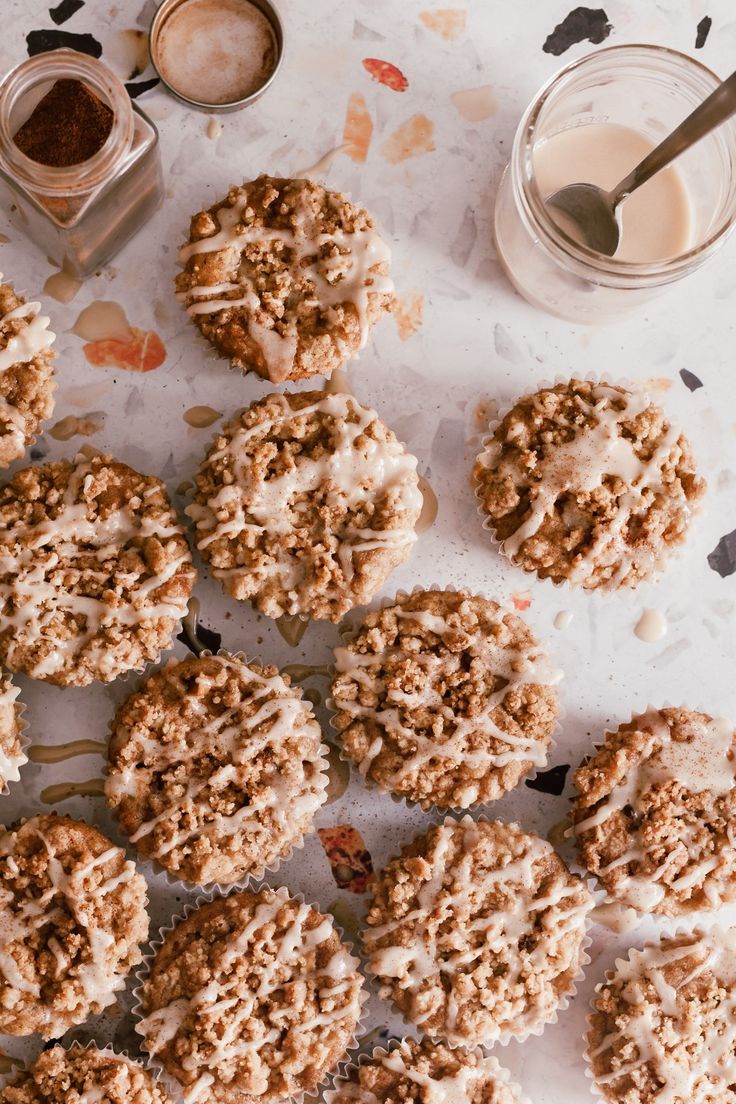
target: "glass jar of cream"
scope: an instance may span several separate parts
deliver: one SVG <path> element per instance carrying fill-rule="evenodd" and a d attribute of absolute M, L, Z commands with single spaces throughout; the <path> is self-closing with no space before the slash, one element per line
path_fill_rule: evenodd
<path fill-rule="evenodd" d="M 120 80 L 99 60 L 66 48 L 34 56 L 14 68 L 0 84 L 0 181 L 12 222 L 55 262 L 77 277 L 86 278 L 112 257 L 152 215 L 164 197 L 157 128 L 131 100 Z M 64 111 L 80 113 L 79 128 L 54 122 Z M 71 142 L 77 128 L 86 134 L 86 140 Z M 94 143 L 94 134 L 99 133 L 100 143 Z"/>
<path fill-rule="evenodd" d="M 637 45 L 605 48 L 568 65 L 550 80 L 527 110 L 516 132 L 511 158 L 500 183 L 494 214 L 494 233 L 499 260 L 516 289 L 535 306 L 574 322 L 596 323 L 611 320 L 697 269 L 719 248 L 736 222 L 736 119 L 730 119 L 623 203 L 621 245 L 614 258 L 605 257 L 576 243 L 557 226 L 543 200 L 556 189 L 570 183 L 589 182 L 610 189 L 715 89 L 720 79 L 700 63 L 680 53 L 656 46 Z"/>

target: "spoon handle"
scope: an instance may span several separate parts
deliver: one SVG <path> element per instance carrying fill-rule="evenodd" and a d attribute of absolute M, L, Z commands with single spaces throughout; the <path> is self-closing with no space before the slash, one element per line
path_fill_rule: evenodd
<path fill-rule="evenodd" d="M 694 110 L 678 127 L 653 150 L 608 194 L 613 208 L 624 198 L 669 164 L 683 152 L 733 115 L 736 111 L 736 71 L 718 86 L 715 91 Z"/>

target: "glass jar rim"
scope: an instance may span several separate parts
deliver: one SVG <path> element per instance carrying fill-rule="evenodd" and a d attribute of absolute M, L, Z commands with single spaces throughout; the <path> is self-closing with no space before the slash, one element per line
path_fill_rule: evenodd
<path fill-rule="evenodd" d="M 104 183 L 131 147 L 134 133 L 133 105 L 121 80 L 105 64 L 89 55 L 64 47 L 29 57 L 10 70 L 0 82 L 0 162 L 34 192 L 50 196 L 73 196 L 85 193 Z M 18 99 L 43 82 L 66 78 L 86 82 L 103 95 L 113 112 L 112 127 L 105 141 L 98 151 L 85 161 L 65 167 L 48 166 L 32 159 L 16 145 L 10 124 L 12 110 Z"/>
<path fill-rule="evenodd" d="M 566 234 L 552 219 L 536 181 L 533 169 L 533 149 L 540 115 L 551 96 L 560 91 L 582 70 L 607 57 L 655 58 L 676 63 L 705 78 L 716 87 L 722 79 L 700 61 L 678 50 L 653 44 L 635 43 L 610 46 L 589 53 L 558 70 L 538 92 L 524 114 L 516 132 L 512 157 L 512 166 L 521 184 L 519 191 L 523 202 L 525 216 L 533 223 L 535 232 L 549 252 L 558 260 L 574 268 L 578 275 L 594 279 L 607 277 L 638 285 L 657 284 L 677 279 L 695 263 L 706 259 L 736 224 L 736 203 L 732 214 L 710 234 L 707 239 L 672 257 L 650 262 L 626 261 L 603 255 L 580 244 Z M 732 142 L 733 155 L 736 160 L 736 142 Z"/>

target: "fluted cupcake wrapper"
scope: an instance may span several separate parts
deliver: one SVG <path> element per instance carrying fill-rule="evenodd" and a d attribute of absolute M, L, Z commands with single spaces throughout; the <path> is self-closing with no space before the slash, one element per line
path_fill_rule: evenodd
<path fill-rule="evenodd" d="M 344 1055 L 331 1070 L 327 1070 L 321 1080 L 311 1089 L 287 1098 L 295 1104 L 302 1104 L 305 1098 L 322 1091 L 329 1083 L 332 1075 L 341 1076 L 345 1067 L 350 1064 L 353 1054 L 358 1050 L 360 1037 L 365 1030 L 366 1004 L 369 998 L 365 976 L 360 967 L 361 963 L 352 943 L 345 938 L 344 930 L 329 913 L 325 913 L 319 904 L 307 901 L 303 894 L 290 892 L 286 886 L 276 887 L 263 882 L 247 885 L 247 892 L 256 893 L 266 890 L 282 897 L 308 906 L 320 915 L 329 917 L 343 947 L 350 959 L 351 966 L 361 978 L 362 982 L 359 998 L 360 1012 Z M 131 1011 L 135 1031 L 144 1038 L 145 1032 L 140 1029 L 144 1018 L 142 1006 L 143 988 L 156 956 L 167 936 L 173 932 L 177 926 L 204 905 L 242 891 L 232 886 L 226 892 L 202 891 L 184 905 L 182 912 L 173 915 L 167 924 L 161 926 L 157 935 L 150 943 L 150 950 L 144 957 L 142 965 L 135 975 L 136 984 L 132 992 L 134 1002 Z M 142 1041 L 141 1048 L 146 1054 L 151 1067 L 159 1071 L 162 1081 L 176 1097 L 181 1098 L 185 1088 L 166 1068 L 156 1055 L 149 1053 Z"/>
<path fill-rule="evenodd" d="M 330 695 L 325 703 L 329 710 L 329 722 L 341 760 L 356 770 L 364 785 L 389 795 L 395 804 L 421 809 L 428 814 L 442 815 L 450 813 L 474 812 L 492 807 L 497 800 L 512 792 L 523 783 L 533 781 L 540 771 L 547 769 L 557 747 L 564 725 L 566 713 L 563 696 L 559 689 L 565 673 L 555 668 L 550 662 L 550 671 L 559 676 L 555 682 L 545 683 L 556 687 L 558 709 L 554 727 L 545 750 L 545 763 L 537 765 L 532 763 L 529 769 L 521 775 L 514 787 L 505 791 L 495 799 L 478 800 L 467 805 L 448 806 L 433 802 L 424 802 L 397 792 L 369 777 L 346 751 L 342 739 L 342 731 L 336 723 L 336 717 L 341 709 Z M 427 586 L 416 585 L 411 591 L 400 589 L 392 596 L 384 596 L 372 604 L 369 610 L 383 610 L 419 593 L 466 593 L 471 597 L 497 602 L 503 612 L 509 612 L 519 616 L 515 610 L 507 610 L 502 601 L 476 591 L 470 592 L 456 586 L 433 583 Z M 365 619 L 366 613 L 350 619 L 350 632 L 343 635 L 340 646 L 345 646 L 358 635 Z M 334 679 L 337 672 L 334 662 L 330 667 L 330 685 Z M 549 662 L 547 648 L 540 646 L 541 658 Z"/>
<path fill-rule="evenodd" d="M 647 917 L 670 922 L 681 921 L 694 913 L 712 913 L 730 901 L 719 901 L 708 909 L 684 909 L 680 911 L 658 911 L 654 908 L 646 909 L 639 907 L 622 897 L 613 895 L 603 884 L 598 877 L 584 866 L 577 838 L 576 827 L 572 819 L 572 798 L 567 817 L 569 825 L 565 835 L 573 843 L 574 857 L 570 864 L 571 868 L 585 878 L 593 879 L 599 901 L 597 908 L 603 908 L 607 906 L 619 908 L 622 913 L 622 931 L 631 931 Z M 649 713 L 656 713 L 665 709 L 675 709 L 704 714 L 715 720 L 722 719 L 701 705 L 674 704 L 668 700 L 657 706 L 649 704 L 632 712 L 629 718 L 622 720 L 614 729 L 606 728 L 602 741 L 591 745 L 591 756 L 601 751 L 605 745 L 605 737 L 609 732 L 614 733 L 621 727 L 642 718 Z M 729 722 L 733 729 L 736 738 L 736 722 Z M 630 916 L 629 922 L 625 919 Z"/>
<path fill-rule="evenodd" d="M 340 1076 L 332 1076 L 329 1088 L 324 1091 L 323 1096 L 324 1104 L 336 1104 L 345 1085 L 349 1083 L 353 1074 L 357 1074 L 361 1067 L 372 1061 L 379 1061 L 400 1048 L 407 1039 L 405 1038 L 391 1040 L 387 1046 L 377 1046 L 371 1051 L 364 1051 L 358 1054 L 345 1068 Z M 523 1094 L 521 1088 L 512 1078 L 510 1071 L 503 1067 L 493 1055 L 488 1055 L 480 1047 L 466 1048 L 469 1054 L 475 1055 L 483 1064 L 483 1071 L 492 1075 L 494 1079 L 516 1092 L 519 1104 L 532 1104 Z"/>
<path fill-rule="evenodd" d="M 116 1049 L 112 1043 L 101 1045 L 93 1040 L 83 1043 L 77 1040 L 72 1040 L 68 1045 L 58 1042 L 54 1044 L 69 1052 L 76 1050 L 85 1051 L 95 1051 L 104 1056 L 123 1060 L 144 1070 L 153 1078 L 154 1082 L 159 1083 L 161 1079 L 160 1071 L 149 1065 L 139 1058 L 132 1057 L 126 1049 Z M 42 1049 L 34 1058 L 27 1063 L 19 1064 L 14 1072 L 6 1075 L 0 1075 L 0 1086 L 4 1088 L 12 1085 L 20 1073 L 25 1072 L 29 1067 L 43 1051 Z"/>
<path fill-rule="evenodd" d="M 583 1048 L 584 1070 L 591 1094 L 596 1101 L 605 1101 L 609 1104 L 617 1104 L 618 1098 L 607 1094 L 599 1083 L 592 1068 L 592 1056 L 589 1046 L 594 1017 L 597 1011 L 596 1004 L 599 994 L 604 986 L 615 977 L 620 967 L 631 963 L 633 955 L 641 953 L 651 948 L 658 948 L 663 940 L 695 937 L 699 938 L 712 933 L 716 935 L 723 934 L 729 929 L 717 924 L 705 928 L 699 925 L 690 929 L 679 923 L 674 929 L 662 931 L 657 938 L 647 940 L 639 946 L 631 946 L 626 954 L 617 956 L 611 968 L 605 970 L 602 980 L 597 983 L 590 1004 L 590 1010 L 586 1018 L 586 1029 L 582 1037 Z"/>
<path fill-rule="evenodd" d="M 673 561 L 684 556 L 690 544 L 693 521 L 703 509 L 703 499 L 688 504 L 687 531 L 682 541 L 666 549 L 654 559 L 650 574 L 633 587 L 623 586 L 612 587 L 603 585 L 593 588 L 586 588 L 568 579 L 541 578 L 537 571 L 528 571 L 516 562 L 515 556 L 505 546 L 505 539 L 498 537 L 496 522 L 488 514 L 484 506 L 478 481 L 473 477 L 473 488 L 477 503 L 477 510 L 482 526 L 490 535 L 497 551 L 526 579 L 552 585 L 560 591 L 573 593 L 582 592 L 609 600 L 611 595 L 626 593 L 642 593 L 642 588 L 654 584 Z M 594 384 L 605 384 L 643 395 L 661 409 L 660 405 L 651 397 L 645 381 L 603 378 L 597 373 L 586 372 L 572 375 L 557 374 L 553 380 L 542 380 L 533 387 L 519 394 L 501 407 L 494 417 L 489 420 L 488 427 L 480 436 L 480 449 L 475 458 L 474 464 L 483 456 L 502 420 L 522 398 L 556 386 L 569 384 L 572 379 Z"/>
<path fill-rule="evenodd" d="M 13 687 L 18 692 L 13 701 L 17 731 L 20 748 L 18 758 L 13 769 L 8 773 L 8 777 L 2 779 L 2 784 L 0 788 L 0 796 L 5 796 L 10 792 L 10 785 L 20 782 L 20 773 L 23 767 L 28 761 L 28 750 L 31 744 L 31 738 L 29 734 L 29 723 L 25 716 L 27 707 L 19 698 L 19 688 Z"/>
<path fill-rule="evenodd" d="M 528 1037 L 541 1035 L 547 1026 L 557 1023 L 559 1013 L 564 1012 L 577 993 L 578 985 L 585 979 L 585 970 L 591 961 L 587 951 L 592 942 L 584 918 L 583 923 L 583 933 L 580 944 L 578 968 L 569 981 L 568 987 L 561 993 L 551 1016 L 522 1031 L 500 1030 L 476 1045 L 484 1054 L 497 1045 L 506 1046 L 510 1042 L 524 1042 Z M 458 1039 L 452 1040 L 443 1035 L 433 1034 L 409 1019 L 384 987 L 379 978 L 369 966 L 370 957 L 365 948 L 365 933 L 370 930 L 364 925 L 361 932 L 363 965 L 372 992 L 380 999 L 388 1002 L 411 1032 L 418 1028 L 435 1041 L 446 1042 L 452 1049 L 474 1046 L 471 1042 Z M 423 834 L 432 826 L 486 823 L 491 823 L 497 819 L 474 812 L 460 815 L 434 815 L 426 827 L 413 835 L 412 839 Z M 579 878 L 592 897 L 588 917 L 594 906 L 595 900 L 591 886 L 591 879 Z M 498 821 L 504 824 L 514 824 L 522 831 L 526 831 L 517 822 Z"/>
<path fill-rule="evenodd" d="M 315 831 L 314 819 L 326 800 L 329 781 L 329 748 L 324 741 L 320 745 L 318 757 L 314 761 L 317 771 L 315 783 L 319 796 L 319 803 L 313 814 L 312 822 L 305 831 L 295 838 L 285 850 L 269 862 L 257 865 L 245 876 L 229 882 L 194 883 L 179 877 L 155 858 L 141 855 L 136 846 L 123 831 L 117 809 L 108 804 L 122 837 L 133 852 L 139 865 L 156 875 L 163 875 L 168 886 L 179 891 L 206 893 L 221 896 L 233 891 L 251 889 L 255 882 L 262 882 L 267 875 L 275 875 L 283 864 L 288 862 L 296 851 L 303 849 L 307 837 Z M 215 654 L 207 649 L 203 649 L 197 658 L 215 655 L 237 660 L 246 665 L 268 666 L 260 657 L 248 658 L 242 651 L 232 652 L 220 648 Z M 281 677 L 286 678 L 290 690 L 303 701 L 314 717 L 315 722 L 319 723 L 309 700 L 305 699 L 301 687 L 293 684 L 279 671 Z M 173 656 L 166 666 L 180 662 Z M 112 734 L 115 717 L 110 721 L 110 733 Z M 103 773 L 107 776 L 109 772 L 106 764 Z"/>

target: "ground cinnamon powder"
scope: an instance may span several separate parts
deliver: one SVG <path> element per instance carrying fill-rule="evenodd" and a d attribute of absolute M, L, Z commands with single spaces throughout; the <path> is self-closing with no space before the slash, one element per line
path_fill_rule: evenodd
<path fill-rule="evenodd" d="M 67 167 L 79 164 L 91 158 L 104 144 L 112 127 L 114 116 L 113 111 L 95 93 L 79 80 L 67 78 L 58 80 L 39 102 L 27 120 L 14 135 L 14 140 L 19 149 L 34 161 L 52 167 Z"/>

